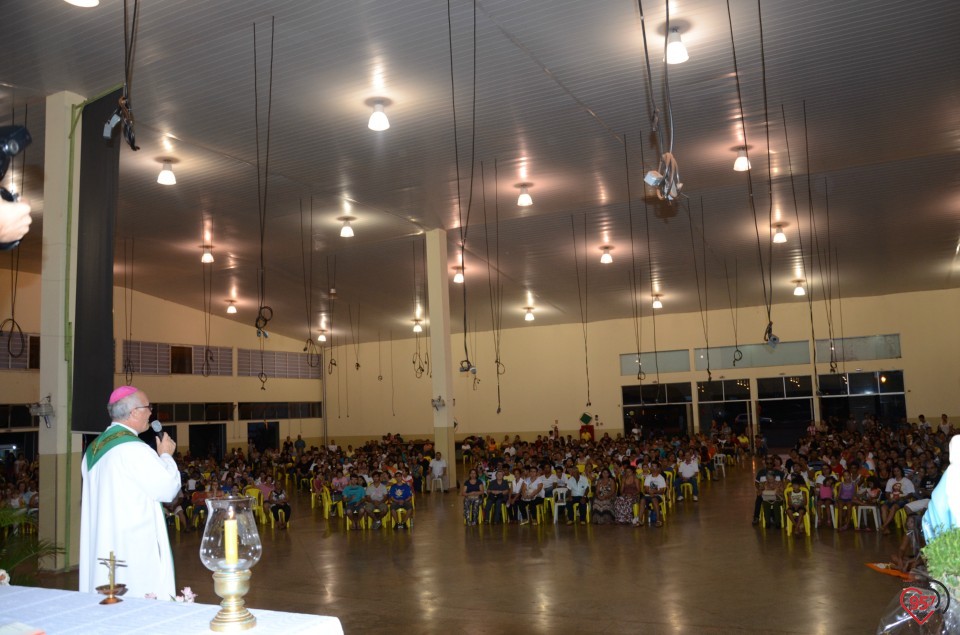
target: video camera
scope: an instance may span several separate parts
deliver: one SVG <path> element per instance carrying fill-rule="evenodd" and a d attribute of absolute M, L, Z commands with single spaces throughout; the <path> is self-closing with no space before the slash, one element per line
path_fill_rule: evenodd
<path fill-rule="evenodd" d="M 12 158 L 18 154 L 29 145 L 32 141 L 29 131 L 23 126 L 0 126 L 0 182 L 4 178 Z M 5 200 L 12 202 L 16 200 L 16 196 L 1 186 L 0 187 L 0 196 Z"/>

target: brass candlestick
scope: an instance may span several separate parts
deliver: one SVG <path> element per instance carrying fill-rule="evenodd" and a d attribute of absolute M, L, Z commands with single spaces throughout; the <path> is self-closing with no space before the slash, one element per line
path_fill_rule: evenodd
<path fill-rule="evenodd" d="M 210 623 L 211 630 L 218 632 L 234 632 L 247 630 L 253 628 L 256 624 L 256 618 L 246 609 L 243 599 L 250 587 L 251 571 L 247 570 L 220 570 L 213 574 L 215 593 L 222 598 L 221 609 Z"/>
<path fill-rule="evenodd" d="M 238 632 L 253 628 L 256 624 L 256 619 L 244 605 L 244 596 L 249 592 L 251 575 L 250 568 L 258 562 L 262 554 L 262 546 L 252 512 L 253 498 L 229 496 L 218 499 L 206 499 L 206 505 L 209 512 L 200 547 L 200 558 L 204 565 L 213 572 L 214 589 L 217 596 L 222 597 L 221 608 L 210 624 L 211 630 L 218 632 Z"/>

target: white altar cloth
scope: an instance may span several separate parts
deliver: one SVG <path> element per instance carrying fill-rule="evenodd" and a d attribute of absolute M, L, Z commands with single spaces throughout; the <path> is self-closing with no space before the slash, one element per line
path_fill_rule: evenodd
<path fill-rule="evenodd" d="M 69 634 L 90 634 L 107 635 L 124 633 L 171 635 L 210 634 L 209 623 L 219 609 L 219 605 L 195 603 L 191 604 L 135 598 L 123 598 L 123 602 L 112 605 L 99 605 L 103 596 L 78 592 L 18 586 L 0 586 L 0 626 L 13 622 L 18 622 L 44 630 L 50 635 Z M 294 634 L 299 633 L 344 635 L 339 619 L 333 617 L 262 610 L 249 608 L 257 619 L 257 627 L 247 632 L 253 635 L 271 633 Z"/>

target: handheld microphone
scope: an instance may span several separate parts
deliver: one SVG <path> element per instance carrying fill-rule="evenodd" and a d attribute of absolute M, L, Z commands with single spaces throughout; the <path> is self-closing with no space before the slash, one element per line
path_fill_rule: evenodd
<path fill-rule="evenodd" d="M 151 428 L 162 441 L 163 435 L 162 424 L 158 420 L 154 420 L 149 423 Z"/>

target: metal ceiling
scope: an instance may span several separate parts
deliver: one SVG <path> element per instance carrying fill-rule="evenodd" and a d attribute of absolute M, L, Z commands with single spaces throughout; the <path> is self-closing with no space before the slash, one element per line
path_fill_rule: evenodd
<path fill-rule="evenodd" d="M 750 210 L 746 175 L 730 169 L 742 139 L 727 5 L 717 0 L 678 0 L 669 6 L 691 58 L 668 69 L 678 157 L 687 200 L 675 206 L 662 205 L 641 182 L 658 160 L 651 129 L 638 4 L 627 0 L 483 0 L 476 3 L 476 96 L 473 92 L 473 3 L 450 0 L 462 217 L 467 224 L 466 267 L 469 322 L 486 329 L 490 323 L 486 240 L 499 236 L 505 327 L 520 326 L 530 293 L 539 325 L 580 321 L 572 223 L 581 265 L 588 263 L 590 320 L 631 316 L 631 251 L 635 251 L 643 312 L 648 315 L 651 292 L 662 293 L 666 312 L 699 311 L 694 255 L 705 235 L 710 308 L 727 307 L 727 270 L 738 269 L 741 305 L 763 305 L 758 259 L 757 231 L 766 263 L 770 205 L 791 240 L 772 249 L 773 301 L 793 302 L 791 280 L 802 278 L 819 290 L 822 272 L 811 266 L 811 204 L 822 252 L 828 238 L 838 257 L 844 296 L 877 295 L 924 289 L 956 288 L 960 212 L 960 2 L 762 0 L 763 61 L 757 2 L 731 0 L 730 9 L 743 97 L 759 228 Z M 268 302 L 275 310 L 272 330 L 303 338 L 307 328 L 301 250 L 301 204 L 313 221 L 313 272 L 314 336 L 320 310 L 329 310 L 326 288 L 335 256 L 338 297 L 333 322 L 339 337 L 349 337 L 346 306 L 360 313 L 363 341 L 409 329 L 415 302 L 414 252 L 420 254 L 423 229 L 447 228 L 453 268 L 459 233 L 447 5 L 436 0 L 274 0 L 143 0 L 132 96 L 141 151 L 121 150 L 119 239 L 135 239 L 134 289 L 202 309 L 201 254 L 203 218 L 215 244 L 214 305 L 219 311 L 234 293 L 241 311 L 230 318 L 253 323 L 259 250 L 254 98 L 266 103 L 271 17 L 276 21 L 266 258 Z M 38 272 L 43 202 L 43 98 L 63 89 L 91 97 L 117 85 L 123 78 L 123 1 L 104 0 L 93 10 L 48 0 L 4 4 L 4 46 L 0 60 L 0 123 L 23 122 L 25 106 L 35 141 L 27 153 L 24 186 L 39 221 L 22 246 L 22 267 Z M 664 4 L 647 1 L 644 5 L 656 103 L 663 107 Z M 365 127 L 372 97 L 387 98 L 391 129 L 377 133 Z M 155 183 L 162 157 L 173 157 L 178 184 L 169 188 Z M 518 182 L 532 182 L 533 207 L 517 207 Z M 355 238 L 340 238 L 338 216 L 354 215 Z M 767 153 L 761 61 L 766 64 L 770 164 Z M 453 324 L 461 322 L 461 289 L 451 284 Z M 628 202 L 623 140 L 627 142 L 633 200 Z M 613 245 L 614 264 L 599 265 L 600 246 Z M 256 28 L 259 85 L 254 84 L 254 24 Z M 469 210 L 471 157 L 475 157 L 473 204 Z M 629 209 L 633 208 L 634 246 L 630 246 Z M 10 178 L 21 179 L 19 158 Z"/>

